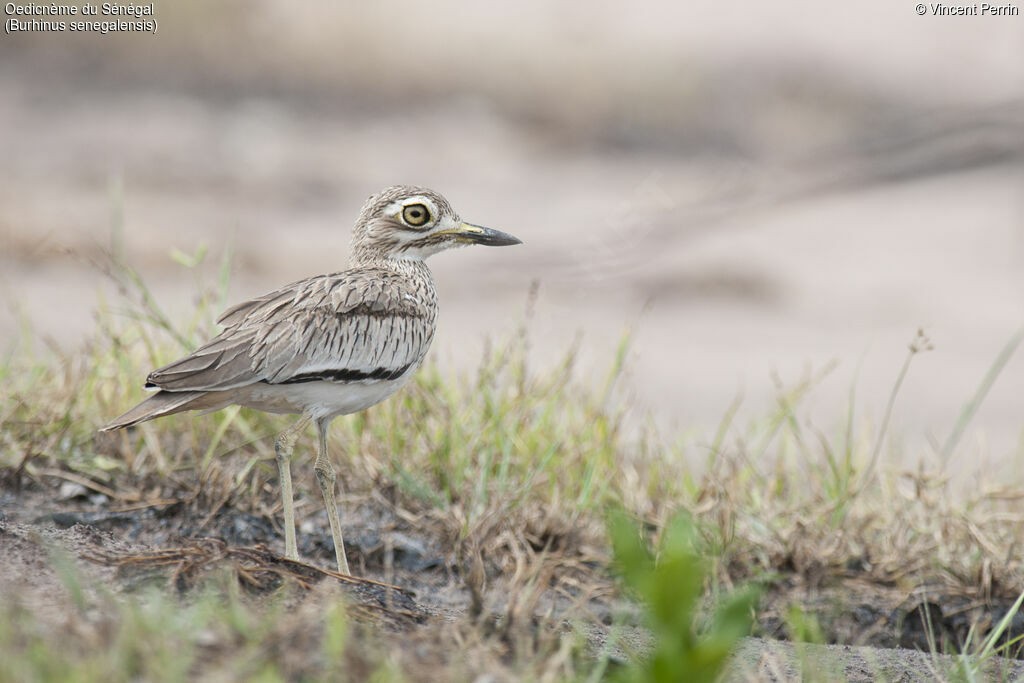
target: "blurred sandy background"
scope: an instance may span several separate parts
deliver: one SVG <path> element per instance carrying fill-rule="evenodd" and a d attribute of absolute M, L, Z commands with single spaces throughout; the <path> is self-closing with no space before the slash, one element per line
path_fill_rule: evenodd
<path fill-rule="evenodd" d="M 738 424 L 772 410 L 776 375 L 789 385 L 837 360 L 838 366 L 813 394 L 811 417 L 824 430 L 839 426 L 855 380 L 858 415 L 878 421 L 914 332 L 923 326 L 936 349 L 915 360 L 897 405 L 893 429 L 915 458 L 942 443 L 998 352 L 1024 324 L 1024 17 L 920 17 L 909 0 L 841 4 L 794 0 L 742 8 L 713 2 L 526 2 L 502 5 L 445 2 L 309 3 L 300 11 L 269 2 L 157 2 L 158 35 L 20 34 L 0 37 L 0 249 L 0 339 L 6 354 L 18 343 L 19 315 L 68 349 L 80 343 L 105 282 L 86 262 L 107 245 L 121 196 L 127 253 L 173 312 L 191 309 L 192 281 L 169 256 L 172 246 L 191 253 L 204 240 L 216 258 L 232 240 L 237 256 L 230 297 L 234 302 L 302 277 L 345 267 L 351 223 L 366 196 L 392 183 L 424 184 L 445 193 L 468 220 L 509 231 L 525 240 L 522 248 L 461 250 L 432 259 L 443 310 L 434 355 L 445 364 L 474 365 L 485 336 L 507 335 L 517 326 L 531 281 L 541 282 L 531 350 L 539 368 L 552 361 L 582 332 L 582 374 L 604 374 L 625 327 L 634 332 L 625 388 L 661 429 L 703 442 L 736 397 L 744 397 Z M 1024 455 L 1024 349 L 1009 362 L 968 431 L 962 454 L 998 459 Z"/>

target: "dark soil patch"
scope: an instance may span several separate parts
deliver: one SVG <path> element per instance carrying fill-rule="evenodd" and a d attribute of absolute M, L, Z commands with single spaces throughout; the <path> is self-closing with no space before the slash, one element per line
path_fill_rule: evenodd
<path fill-rule="evenodd" d="M 794 605 L 815 618 L 826 643 L 881 648 L 904 648 L 930 652 L 959 653 L 966 642 L 976 643 L 987 635 L 1012 608 L 1017 597 L 995 596 L 983 599 L 940 587 L 918 587 L 910 592 L 893 587 L 866 582 L 859 577 L 839 579 L 835 584 L 811 590 L 789 581 L 770 589 L 759 610 L 756 634 L 772 639 L 793 640 L 788 611 Z M 997 645 L 1003 645 L 1024 636 L 1024 615 L 1016 613 Z"/>

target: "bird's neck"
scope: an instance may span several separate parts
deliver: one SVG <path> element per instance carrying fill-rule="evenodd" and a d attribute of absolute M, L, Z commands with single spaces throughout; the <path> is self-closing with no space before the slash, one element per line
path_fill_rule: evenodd
<path fill-rule="evenodd" d="M 350 260 L 349 268 L 376 268 L 389 270 L 405 277 L 424 280 L 432 284 L 433 282 L 432 274 L 425 261 L 421 259 L 393 259 L 374 254 L 370 254 L 355 252 Z"/>

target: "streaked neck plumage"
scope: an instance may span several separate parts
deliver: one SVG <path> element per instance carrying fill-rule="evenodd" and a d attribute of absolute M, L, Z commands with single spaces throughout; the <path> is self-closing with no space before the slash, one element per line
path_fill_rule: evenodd
<path fill-rule="evenodd" d="M 404 276 L 427 281 L 433 289 L 433 279 L 431 270 L 423 259 L 413 258 L 390 258 L 377 249 L 369 248 L 364 245 L 353 244 L 352 251 L 349 263 L 349 268 L 353 269 L 374 268 L 388 270 Z"/>

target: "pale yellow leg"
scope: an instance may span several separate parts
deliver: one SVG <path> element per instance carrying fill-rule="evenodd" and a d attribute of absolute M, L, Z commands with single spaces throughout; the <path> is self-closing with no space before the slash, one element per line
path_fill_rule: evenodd
<path fill-rule="evenodd" d="M 294 513 L 293 489 L 290 468 L 290 462 L 293 455 L 294 445 L 298 435 L 310 422 L 310 417 L 304 417 L 279 435 L 275 441 L 276 460 L 279 470 L 284 519 L 285 543 L 285 554 L 288 559 L 298 560 Z"/>
<path fill-rule="evenodd" d="M 336 554 L 338 570 L 341 574 L 351 575 L 344 548 L 334 489 L 336 478 L 335 470 L 330 461 L 327 454 L 327 441 L 330 419 L 319 419 L 317 423 L 319 442 L 318 454 L 314 465 L 314 469 L 322 494 L 330 523 L 332 536 Z"/>

